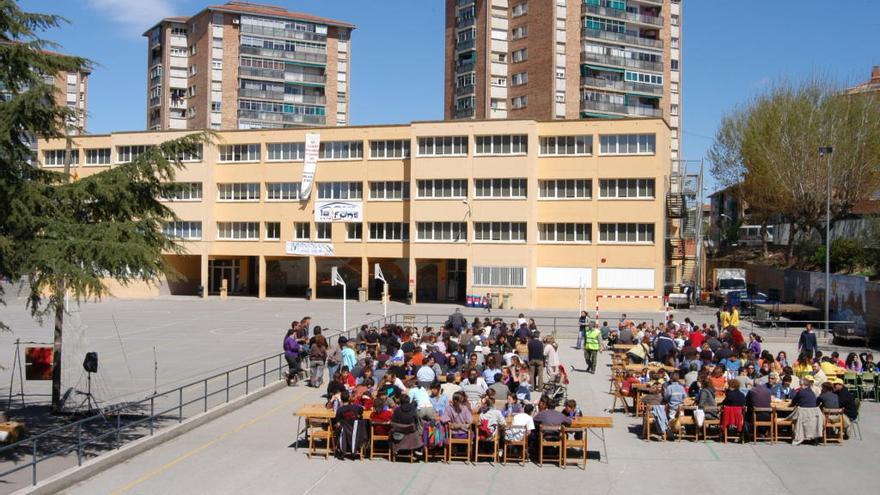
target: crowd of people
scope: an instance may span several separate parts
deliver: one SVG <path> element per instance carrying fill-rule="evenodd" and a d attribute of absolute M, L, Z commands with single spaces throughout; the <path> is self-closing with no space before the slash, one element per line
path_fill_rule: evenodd
<path fill-rule="evenodd" d="M 457 309 L 441 327 L 418 328 L 391 324 L 378 328 L 364 325 L 352 339 L 340 335 L 331 346 L 319 325 L 312 327 L 310 317 L 293 322 L 285 337 L 283 347 L 288 364 L 287 385 L 296 385 L 306 373 L 302 362 L 308 358 L 307 386 L 324 388 L 324 368 L 328 370 L 329 381 L 326 385 L 326 407 L 336 410 L 339 421 L 359 418 L 369 409 L 371 421 L 396 425 L 412 425 L 413 429 L 396 445 L 402 450 L 413 450 L 429 444 L 428 437 L 437 430 L 449 429 L 452 437 L 466 435 L 465 425 L 476 425 L 475 435 L 490 437 L 500 434 L 502 441 L 524 434 L 517 427 L 501 435 L 507 425 L 524 427 L 525 434 L 534 440 L 537 425 L 556 426 L 567 424 L 581 412 L 574 400 L 566 400 L 567 371 L 560 363 L 557 344 L 553 336 L 541 334 L 534 320 L 522 315 L 509 321 L 496 317 L 475 318 L 470 322 Z"/>
<path fill-rule="evenodd" d="M 633 385 L 639 383 L 648 385 L 640 400 L 655 418 L 654 425 L 664 435 L 668 428 L 680 427 L 676 420 L 682 413 L 682 405 L 689 396 L 697 409 L 696 417 L 715 419 L 726 409 L 736 416 L 732 418 L 723 418 L 722 425 L 747 433 L 754 433 L 750 420 L 769 421 L 768 413 L 762 411 L 771 407 L 774 401 L 786 401 L 793 410 L 784 420 L 797 420 L 794 444 L 822 436 L 822 410 L 844 409 L 845 425 L 858 417 L 858 402 L 839 377 L 849 371 L 874 371 L 876 367 L 870 352 L 859 356 L 851 352 L 844 361 L 836 351 L 826 356 L 819 350 L 814 330 L 808 325 L 799 339 L 799 355 L 791 362 L 784 351 L 774 354 L 764 347 L 761 337 L 754 332 L 745 337 L 737 326 L 739 316 L 735 307 L 728 312 L 727 307 L 720 310 L 719 320 L 724 327 L 720 330 L 709 324 L 697 325 L 687 318 L 679 324 L 671 314 L 664 323 L 655 327 L 646 323 L 636 324 L 624 316 L 616 328 L 609 330 L 608 345 L 627 344 L 632 346 L 626 353 L 627 362 L 635 364 L 657 363 L 664 366 L 651 371 L 646 365 L 641 373 L 623 371 L 618 378 L 620 391 L 624 396 L 634 395 Z M 762 410 L 753 417 L 754 410 Z"/>

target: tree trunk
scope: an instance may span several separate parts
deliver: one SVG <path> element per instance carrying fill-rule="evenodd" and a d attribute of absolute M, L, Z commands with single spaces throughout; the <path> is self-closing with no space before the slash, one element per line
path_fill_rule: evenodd
<path fill-rule="evenodd" d="M 56 297 L 59 301 L 55 311 L 54 330 L 53 355 L 52 389 L 51 402 L 51 409 L 53 413 L 61 413 L 61 392 L 62 344 L 63 322 L 65 307 L 64 308 L 65 285 L 63 280 L 59 280 L 56 284 Z"/>
<path fill-rule="evenodd" d="M 762 256 L 765 258 L 769 257 L 768 240 L 767 221 L 763 221 L 761 224 L 762 249 Z"/>
<path fill-rule="evenodd" d="M 789 233 L 788 240 L 788 248 L 786 254 L 786 265 L 790 265 L 792 261 L 794 254 L 794 250 L 798 229 L 795 223 L 790 223 Z"/>

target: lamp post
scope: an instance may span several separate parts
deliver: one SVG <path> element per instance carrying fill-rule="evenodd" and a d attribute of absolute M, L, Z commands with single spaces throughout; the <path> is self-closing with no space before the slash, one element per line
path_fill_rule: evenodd
<path fill-rule="evenodd" d="M 826 335 L 830 328 L 830 299 L 831 295 L 830 272 L 830 253 L 831 249 L 830 214 L 832 182 L 831 167 L 831 156 L 833 152 L 833 147 L 819 147 L 820 157 L 826 157 L 827 177 L 826 214 L 826 239 L 825 268 L 826 274 L 825 281 L 826 289 L 824 310 Z"/>

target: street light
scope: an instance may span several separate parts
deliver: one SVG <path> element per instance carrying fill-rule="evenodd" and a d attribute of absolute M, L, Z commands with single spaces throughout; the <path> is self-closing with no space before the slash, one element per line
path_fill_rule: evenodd
<path fill-rule="evenodd" d="M 830 331 L 830 298 L 831 294 L 830 273 L 830 260 L 831 242 L 830 223 L 831 187 L 832 183 L 831 166 L 831 156 L 833 152 L 833 147 L 828 146 L 819 148 L 819 155 L 826 158 L 827 170 L 827 186 L 826 209 L 826 254 L 825 252 L 826 273 L 825 282 L 826 288 L 824 312 L 826 336 L 829 329 Z"/>

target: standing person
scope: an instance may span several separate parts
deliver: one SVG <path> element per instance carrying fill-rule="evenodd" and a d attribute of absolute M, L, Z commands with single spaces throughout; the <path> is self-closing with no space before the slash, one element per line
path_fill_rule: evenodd
<path fill-rule="evenodd" d="M 800 353 L 805 354 L 811 359 L 814 355 L 818 348 L 817 338 L 813 330 L 812 324 L 808 323 L 805 329 L 801 334 L 799 338 L 798 347 Z"/>
<path fill-rule="evenodd" d="M 528 354 L 528 363 L 531 381 L 535 384 L 537 390 L 541 390 L 543 386 L 544 362 L 544 344 L 534 335 L 530 337 L 527 344 Z"/>
<path fill-rule="evenodd" d="M 316 388 L 321 387 L 323 380 L 323 373 L 327 356 L 327 349 L 328 345 L 326 339 L 322 334 L 322 330 L 320 326 L 314 327 L 314 335 L 309 342 L 309 361 L 310 365 L 309 386 Z"/>
<path fill-rule="evenodd" d="M 588 373 L 595 374 L 598 359 L 598 355 L 601 343 L 601 331 L 595 327 L 590 327 L 585 334 L 584 351 L 584 356 Z"/>
<path fill-rule="evenodd" d="M 296 329 L 293 324 L 288 330 L 283 343 L 284 354 L 288 364 L 289 368 L 286 374 L 286 381 L 288 386 L 297 382 L 301 371 L 300 364 L 300 355 L 301 347 L 296 337 Z"/>
<path fill-rule="evenodd" d="M 726 305 L 722 305 L 719 316 L 719 331 L 723 331 L 727 329 L 731 323 L 731 316 Z"/>
<path fill-rule="evenodd" d="M 581 311 L 581 313 L 578 321 L 579 327 L 575 349 L 579 350 L 581 349 L 585 334 L 587 330 L 588 316 L 587 311 Z"/>
<path fill-rule="evenodd" d="M 737 306 L 733 305 L 730 315 L 730 326 L 739 328 L 740 324 L 740 314 Z"/>
<path fill-rule="evenodd" d="M 350 370 L 353 370 L 357 364 L 357 358 L 355 350 L 355 342 L 352 340 L 346 340 L 345 345 L 341 348 L 342 365 L 346 367 Z"/>
<path fill-rule="evenodd" d="M 326 364 L 328 371 L 328 376 L 332 379 L 336 374 L 341 364 L 342 358 L 341 351 L 342 353 L 342 348 L 345 344 L 347 340 L 345 336 L 340 336 L 337 341 L 337 346 L 327 356 Z"/>
<path fill-rule="evenodd" d="M 454 312 L 449 316 L 447 321 L 447 325 L 454 329 L 459 333 L 467 327 L 467 322 L 465 318 L 461 313 L 460 308 L 456 308 Z"/>

